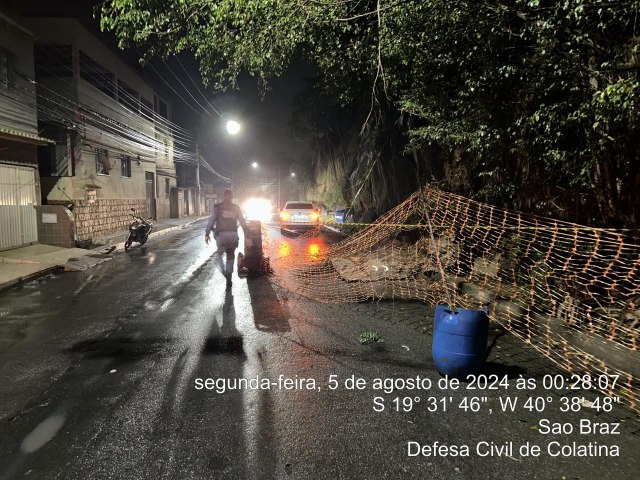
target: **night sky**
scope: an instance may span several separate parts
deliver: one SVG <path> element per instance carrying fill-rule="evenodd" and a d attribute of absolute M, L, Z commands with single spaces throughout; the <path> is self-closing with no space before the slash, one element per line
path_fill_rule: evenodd
<path fill-rule="evenodd" d="M 262 99 L 256 81 L 248 75 L 241 76 L 238 90 L 221 92 L 203 86 L 196 61 L 189 52 L 185 52 L 175 59 L 153 61 L 151 67 L 141 68 L 138 63 L 139 51 L 133 49 L 126 51 L 118 50 L 114 34 L 101 32 L 99 28 L 99 20 L 93 17 L 93 5 L 102 3 L 94 0 L 61 0 L 54 2 L 47 0 L 9 0 L 6 2 L 16 14 L 23 16 L 63 16 L 76 18 L 95 34 L 133 68 L 140 72 L 155 90 L 173 103 L 173 121 L 197 136 L 202 155 L 221 173 L 239 178 L 253 179 L 274 177 L 279 165 L 283 175 L 288 174 L 291 164 L 305 155 L 305 145 L 293 137 L 290 126 L 290 119 L 295 95 L 305 86 L 305 79 L 313 75 L 312 67 L 301 63 L 295 64 L 282 78 L 272 80 L 270 92 Z M 224 132 L 222 119 L 213 109 L 226 117 L 238 119 L 242 125 L 242 133 L 232 139 Z M 214 179 L 202 168 L 202 177 L 205 181 Z M 252 169 L 250 164 L 256 160 L 261 166 L 258 170 Z"/>

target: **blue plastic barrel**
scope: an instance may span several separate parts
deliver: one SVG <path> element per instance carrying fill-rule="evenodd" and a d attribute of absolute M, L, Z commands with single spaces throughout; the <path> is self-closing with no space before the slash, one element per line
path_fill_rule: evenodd
<path fill-rule="evenodd" d="M 467 375 L 477 373 L 482 370 L 485 362 L 489 321 L 486 311 L 478 310 L 458 309 L 454 312 L 444 305 L 437 305 L 435 313 L 433 343 L 432 352 L 435 365 L 437 369 L 441 374 L 459 378 L 463 378 Z"/>

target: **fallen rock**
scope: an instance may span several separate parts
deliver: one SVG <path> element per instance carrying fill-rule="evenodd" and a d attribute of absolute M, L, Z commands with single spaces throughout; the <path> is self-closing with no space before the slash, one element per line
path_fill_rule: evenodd
<path fill-rule="evenodd" d="M 496 255 L 490 257 L 486 256 L 480 257 L 475 259 L 474 264 L 474 274 L 478 276 L 487 277 L 495 279 L 497 278 L 501 268 L 502 259 L 502 255 Z"/>

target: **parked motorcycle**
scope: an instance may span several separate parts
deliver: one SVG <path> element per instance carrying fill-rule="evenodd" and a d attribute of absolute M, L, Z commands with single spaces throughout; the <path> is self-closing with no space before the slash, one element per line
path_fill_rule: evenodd
<path fill-rule="evenodd" d="M 125 250 L 128 250 L 132 243 L 137 241 L 141 246 L 145 244 L 153 227 L 152 223 L 135 214 L 135 209 L 132 208 L 133 213 L 131 214 L 134 220 L 129 227 L 129 234 L 124 246 Z"/>

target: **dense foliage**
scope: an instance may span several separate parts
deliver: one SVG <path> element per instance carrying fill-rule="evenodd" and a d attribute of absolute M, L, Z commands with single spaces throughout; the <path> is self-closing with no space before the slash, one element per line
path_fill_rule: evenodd
<path fill-rule="evenodd" d="M 422 181 L 442 180 L 447 188 L 498 204 L 600 225 L 635 226 L 640 225 L 640 146 L 638 52 L 640 41 L 637 31 L 639 1 L 545 0 L 483 1 L 415 0 L 107 0 L 102 7 L 102 27 L 115 31 L 123 47 L 132 42 L 146 47 L 147 55 L 168 55 L 191 49 L 201 63 L 202 75 L 219 87 L 233 86 L 240 72 L 246 69 L 267 88 L 269 78 L 283 73 L 292 59 L 301 55 L 318 66 L 323 94 L 352 115 L 357 112 L 356 127 L 342 133 L 340 145 L 353 145 L 342 154 L 357 157 L 355 162 L 343 161 L 350 171 L 373 172 L 366 180 L 384 184 L 387 191 L 397 192 L 387 168 L 396 164 L 372 152 L 364 156 L 362 148 L 380 148 L 382 138 L 392 138 L 391 129 L 404 135 L 405 141 L 388 144 L 407 152 L 403 160 Z M 317 118 L 318 130 L 335 128 L 340 122 Z M 379 162 L 377 168 L 366 168 L 372 162 Z M 337 142 L 328 150 L 337 151 Z"/>

